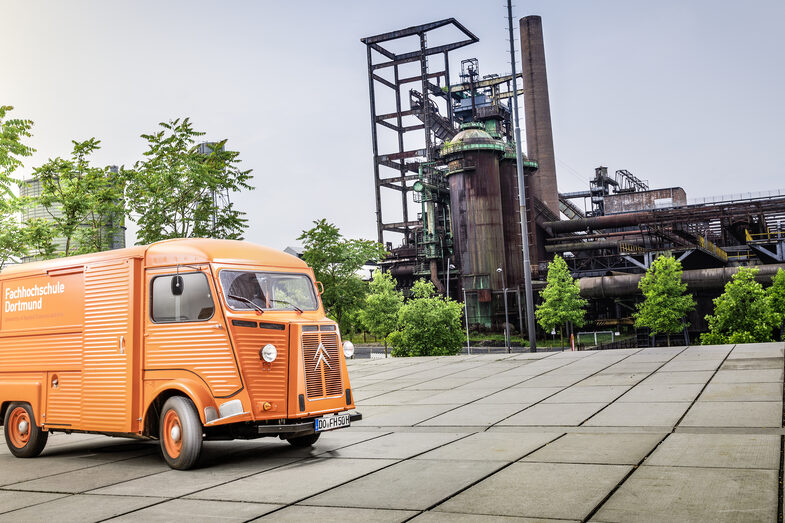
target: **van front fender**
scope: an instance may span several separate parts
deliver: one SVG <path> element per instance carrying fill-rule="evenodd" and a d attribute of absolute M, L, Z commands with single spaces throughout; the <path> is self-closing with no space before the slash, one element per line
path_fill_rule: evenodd
<path fill-rule="evenodd" d="M 144 412 L 147 413 L 151 404 L 162 395 L 172 396 L 172 392 L 178 392 L 190 398 L 194 402 L 203 425 L 209 421 L 205 414 L 206 409 L 213 409 L 213 412 L 217 412 L 217 406 L 213 396 L 206 384 L 191 373 L 184 371 L 146 371 L 144 383 Z"/>

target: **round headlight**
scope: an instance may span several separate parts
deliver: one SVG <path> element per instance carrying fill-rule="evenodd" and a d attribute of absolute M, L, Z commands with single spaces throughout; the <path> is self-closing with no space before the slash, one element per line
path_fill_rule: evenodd
<path fill-rule="evenodd" d="M 345 357 L 350 358 L 354 355 L 354 346 L 352 342 L 348 341 L 344 341 L 343 346 L 343 350 Z"/>
<path fill-rule="evenodd" d="M 271 344 L 267 344 L 262 348 L 261 353 L 261 357 L 265 362 L 272 363 L 276 359 L 277 355 L 277 350 L 275 346 Z"/>

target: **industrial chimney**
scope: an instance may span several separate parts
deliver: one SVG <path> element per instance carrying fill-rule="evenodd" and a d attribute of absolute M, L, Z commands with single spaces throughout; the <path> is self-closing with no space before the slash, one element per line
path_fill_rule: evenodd
<path fill-rule="evenodd" d="M 543 36 L 541 16 L 528 16 L 520 19 L 521 45 L 525 114 L 525 126 L 528 157 L 538 162 L 540 168 L 532 175 L 531 182 L 532 196 L 543 202 L 555 215 L 559 217 L 559 204 L 549 100 Z"/>

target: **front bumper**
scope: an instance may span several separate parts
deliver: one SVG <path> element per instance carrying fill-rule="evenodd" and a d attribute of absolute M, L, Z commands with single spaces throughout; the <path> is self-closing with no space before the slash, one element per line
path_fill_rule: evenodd
<path fill-rule="evenodd" d="M 264 424 L 240 423 L 216 427 L 212 430 L 206 432 L 207 439 L 254 439 L 264 437 L 278 437 L 285 439 L 293 437 L 306 436 L 315 432 L 314 423 L 315 418 L 304 421 L 300 421 L 292 423 L 274 423 Z M 356 411 L 350 413 L 350 422 L 353 422 L 362 420 L 362 414 Z"/>

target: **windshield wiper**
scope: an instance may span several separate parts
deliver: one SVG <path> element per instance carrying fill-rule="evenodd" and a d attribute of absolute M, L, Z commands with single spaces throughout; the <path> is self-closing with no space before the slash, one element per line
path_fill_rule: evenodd
<path fill-rule="evenodd" d="M 250 299 L 244 297 L 231 294 L 230 293 L 227 297 L 250 305 L 256 309 L 260 314 L 264 313 L 264 310 Z"/>
<path fill-rule="evenodd" d="M 269 301 L 272 302 L 285 304 L 291 306 L 293 309 L 302 314 L 303 310 L 295 305 L 287 301 L 281 300 L 270 299 Z"/>

